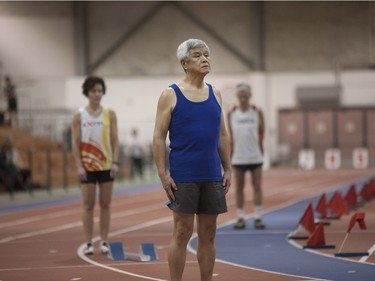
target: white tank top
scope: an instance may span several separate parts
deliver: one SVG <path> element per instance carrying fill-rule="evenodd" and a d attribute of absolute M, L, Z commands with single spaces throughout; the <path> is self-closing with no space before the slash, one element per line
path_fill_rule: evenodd
<path fill-rule="evenodd" d="M 230 118 L 232 133 L 233 147 L 232 156 L 231 160 L 233 165 L 237 165 L 258 164 L 263 163 L 263 158 L 260 146 L 259 137 L 259 114 L 257 110 L 251 105 L 248 110 L 244 112 L 237 108 L 231 113 Z"/>
<path fill-rule="evenodd" d="M 112 164 L 112 151 L 110 141 L 110 120 L 109 111 L 107 108 L 103 108 L 101 113 L 98 117 L 91 116 L 85 108 L 81 108 L 79 109 L 81 120 L 81 136 L 80 151 L 82 164 L 86 171 L 100 171 L 109 170 Z"/>

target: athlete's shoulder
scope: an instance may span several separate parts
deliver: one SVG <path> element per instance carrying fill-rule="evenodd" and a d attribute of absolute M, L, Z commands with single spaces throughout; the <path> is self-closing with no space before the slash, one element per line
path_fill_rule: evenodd
<path fill-rule="evenodd" d="M 259 113 L 263 113 L 262 112 L 261 108 L 253 104 L 251 104 L 250 107 L 250 109 L 255 111 Z"/>
<path fill-rule="evenodd" d="M 164 104 L 175 103 L 176 99 L 176 94 L 173 88 L 169 87 L 165 89 L 164 89 L 161 94 L 158 100 Z"/>
<path fill-rule="evenodd" d="M 111 117 L 116 117 L 116 113 L 113 109 L 109 108 L 105 108 L 105 110 L 107 110 L 110 117 L 113 118 Z"/>
<path fill-rule="evenodd" d="M 81 115 L 85 110 L 85 108 L 83 107 L 78 108 L 75 112 L 74 110 L 73 117 L 74 118 L 76 118 L 81 116 Z"/>
<path fill-rule="evenodd" d="M 212 90 L 215 97 L 220 106 L 222 105 L 222 97 L 221 92 L 218 88 L 211 84 L 207 83 L 206 83 L 207 85 L 212 87 Z"/>
<path fill-rule="evenodd" d="M 211 84 L 207 83 L 207 84 L 211 86 L 214 93 L 220 95 L 221 97 L 221 93 L 220 89 L 215 86 Z"/>
<path fill-rule="evenodd" d="M 169 96 L 175 96 L 175 91 L 172 87 L 172 85 L 163 90 L 161 95 L 168 97 Z"/>
<path fill-rule="evenodd" d="M 77 110 L 73 113 L 72 120 L 73 124 L 78 123 L 81 121 L 81 112 L 79 109 Z"/>
<path fill-rule="evenodd" d="M 238 106 L 236 105 L 234 105 L 229 109 L 228 114 L 228 115 L 232 115 L 238 108 Z"/>
<path fill-rule="evenodd" d="M 158 108 L 162 108 L 167 109 L 168 107 L 171 111 L 173 109 L 177 102 L 177 99 L 176 94 L 173 88 L 169 87 L 165 89 L 164 89 L 161 94 L 159 98 L 158 104 Z"/>

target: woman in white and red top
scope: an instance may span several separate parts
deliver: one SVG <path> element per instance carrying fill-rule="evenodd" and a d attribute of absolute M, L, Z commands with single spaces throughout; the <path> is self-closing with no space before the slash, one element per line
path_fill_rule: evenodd
<path fill-rule="evenodd" d="M 261 219 L 262 195 L 261 183 L 263 158 L 263 138 L 265 127 L 262 110 L 250 104 L 251 92 L 250 86 L 246 84 L 238 84 L 236 92 L 239 105 L 234 107 L 228 114 L 228 123 L 231 135 L 232 145 L 232 154 L 231 161 L 234 171 L 236 183 L 236 194 L 237 212 L 238 220 L 234 227 L 236 229 L 244 229 L 246 225 L 244 207 L 244 195 L 245 175 L 248 170 L 251 174 L 253 191 L 253 197 L 255 213 L 254 228 L 261 229 L 266 228 Z"/>
<path fill-rule="evenodd" d="M 83 94 L 88 98 L 88 105 L 81 108 L 74 114 L 71 127 L 72 131 L 72 150 L 77 166 L 77 172 L 80 180 L 83 200 L 83 213 L 82 218 L 85 237 L 87 242 L 84 251 L 85 254 L 94 254 L 92 242 L 93 232 L 93 214 L 96 196 L 96 185 L 99 184 L 100 220 L 101 252 L 104 254 L 108 253 L 109 248 L 107 243 L 110 221 L 110 207 L 113 185 L 113 181 L 118 173 L 119 165 L 118 161 L 119 149 L 117 126 L 117 120 L 115 112 L 107 108 L 102 107 L 101 101 L 106 89 L 105 83 L 103 79 L 99 77 L 87 77 L 83 84 Z"/>

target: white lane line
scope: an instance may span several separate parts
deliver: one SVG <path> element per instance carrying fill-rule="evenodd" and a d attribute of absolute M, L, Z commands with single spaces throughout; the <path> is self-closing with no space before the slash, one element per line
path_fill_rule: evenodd
<path fill-rule="evenodd" d="M 55 213 L 51 213 L 46 215 L 35 216 L 22 219 L 20 219 L 5 223 L 0 223 L 0 228 L 2 228 L 16 226 L 28 223 L 30 223 L 46 219 L 55 218 L 61 217 L 66 215 L 75 214 L 76 212 L 76 210 L 70 210 L 66 211 L 60 211 Z"/>
<path fill-rule="evenodd" d="M 155 278 L 149 276 L 141 275 L 111 267 L 107 265 L 102 264 L 91 259 L 88 256 L 84 255 L 83 250 L 85 246 L 84 242 L 77 250 L 77 255 L 82 259 L 87 262 L 99 267 L 106 269 L 126 275 L 140 278 L 148 280 L 161 281 L 166 281 L 168 280 Z M 111 237 L 146 228 L 151 226 L 160 224 L 172 221 L 172 216 L 167 216 L 169 217 L 165 217 L 148 221 L 148 222 L 143 223 L 126 228 L 122 229 L 109 233 L 108 237 Z M 93 242 L 96 242 L 100 240 L 99 235 L 93 239 Z"/>
<path fill-rule="evenodd" d="M 0 269 L 0 272 L 13 271 L 35 270 L 36 269 L 50 270 L 63 269 L 95 268 L 96 266 L 97 265 L 88 264 L 86 265 L 80 265 L 58 266 L 48 266 L 44 267 L 22 268 L 4 268 Z M 133 262 L 127 261 L 123 263 L 115 262 L 117 263 L 109 263 L 105 264 L 108 266 L 127 267 L 139 267 L 140 263 L 138 262 Z M 166 261 L 158 261 L 156 262 L 147 262 L 147 266 L 155 266 L 166 265 L 169 263 Z M 198 264 L 196 260 L 189 260 L 185 262 L 187 263 L 185 264 Z"/>
<path fill-rule="evenodd" d="M 29 232 L 18 235 L 12 236 L 7 237 L 0 240 L 0 244 L 6 243 L 14 240 L 27 238 L 40 235 L 48 234 L 54 232 L 65 230 L 75 227 L 81 226 L 83 224 L 80 222 L 75 222 L 73 223 L 65 224 L 60 226 L 54 227 L 49 228 L 37 231 Z"/>
<path fill-rule="evenodd" d="M 55 211 L 51 213 L 35 216 L 20 219 L 11 221 L 11 222 L 0 223 L 0 229 L 2 228 L 11 227 L 34 222 L 39 221 L 46 219 L 57 218 L 62 217 L 68 215 L 76 214 L 77 210 L 75 208 L 74 210 L 60 211 Z M 125 206 L 123 205 L 127 202 L 115 200 L 112 201 L 116 201 L 111 204 L 111 208 L 113 208 L 119 206 Z M 145 199 L 141 197 L 140 198 L 132 199 L 131 201 L 132 205 L 134 203 L 140 202 L 145 203 Z"/>
<path fill-rule="evenodd" d="M 368 251 L 369 255 L 368 256 L 364 256 L 358 261 L 361 262 L 366 262 L 369 257 L 375 252 L 375 243 Z"/>
<path fill-rule="evenodd" d="M 13 271 L 21 271 L 32 270 L 32 268 L 6 268 L 4 269 L 0 269 L 0 272 Z"/>
<path fill-rule="evenodd" d="M 51 233 L 66 230 L 72 228 L 81 226 L 83 222 L 79 221 L 75 222 L 61 225 L 54 227 L 48 228 L 41 230 L 29 232 L 17 235 L 15 235 L 3 238 L 0 240 L 0 244 L 1 244 L 13 241 L 19 239 L 29 238 L 32 237 Z M 156 210 L 161 208 L 164 206 L 161 204 L 156 204 L 148 206 L 136 208 L 131 210 L 114 213 L 112 216 L 112 219 L 120 218 L 124 217 Z M 96 223 L 100 220 L 97 216 L 94 220 L 95 224 Z"/>

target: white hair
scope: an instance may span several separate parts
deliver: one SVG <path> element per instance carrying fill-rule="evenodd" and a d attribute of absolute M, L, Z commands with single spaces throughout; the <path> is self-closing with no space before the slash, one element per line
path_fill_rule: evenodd
<path fill-rule="evenodd" d="M 250 85 L 249 85 L 245 83 L 239 83 L 241 84 L 237 84 L 236 89 L 237 92 L 243 91 L 248 93 L 251 94 L 251 89 Z"/>
<path fill-rule="evenodd" d="M 180 62 L 183 60 L 187 62 L 189 61 L 189 52 L 191 49 L 198 48 L 205 48 L 209 53 L 209 49 L 207 45 L 204 41 L 197 39 L 188 39 L 179 45 L 177 49 L 177 54 L 176 52 L 177 57 Z"/>

